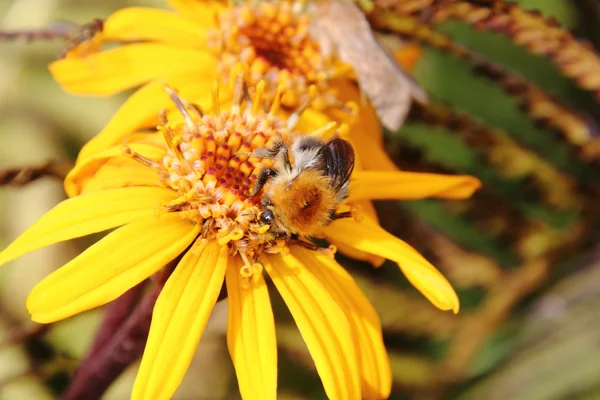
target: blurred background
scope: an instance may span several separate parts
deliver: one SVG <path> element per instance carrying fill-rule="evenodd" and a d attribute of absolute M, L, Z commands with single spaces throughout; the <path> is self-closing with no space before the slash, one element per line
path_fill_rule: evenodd
<path fill-rule="evenodd" d="M 600 49 L 600 7 L 595 0 L 517 0 L 523 10 L 539 10 L 542 16 L 530 15 L 494 0 L 448 1 L 509 16 L 514 25 L 507 27 L 490 19 L 476 23 L 476 16 L 458 8 L 449 18 L 427 18 L 440 1 L 384 0 L 387 12 L 373 15 L 372 23 L 378 30 L 423 44 L 424 53 L 413 74 L 433 99 L 428 107 L 415 107 L 407 124 L 398 132 L 387 134 L 386 146 L 397 164 L 406 170 L 474 174 L 485 184 L 470 201 L 432 200 L 378 203 L 384 227 L 416 247 L 448 277 L 458 292 L 462 304 L 460 315 L 441 312 L 428 303 L 406 280 L 393 263 L 378 269 L 340 257 L 380 313 L 394 374 L 393 399 L 600 399 L 600 248 L 599 243 L 600 147 L 595 119 L 599 121 L 600 60 L 588 46 L 574 47 L 571 38 L 557 35 L 556 22 Z M 80 147 L 103 127 L 127 95 L 103 99 L 69 96 L 50 77 L 46 66 L 63 49 L 63 41 L 0 40 L 0 171 L 13 167 L 37 166 L 51 160 L 74 160 Z M 0 269 L 0 399 L 51 399 L 59 397 L 91 342 L 104 312 L 101 308 L 43 328 L 30 322 L 24 304 L 28 291 L 50 272 L 71 259 L 98 237 L 90 237 L 33 252 Z M 238 398 L 235 375 L 225 347 L 226 302 L 220 303 L 176 399 L 207 399 Z M 85 23 L 126 6 L 166 6 L 161 0 L 87 2 L 72 0 L 0 0 L 0 31 L 40 28 L 62 20 Z M 280 350 L 280 397 L 287 399 L 321 399 L 325 396 L 311 360 L 289 314 L 273 290 Z M 45 177 L 23 187 L 0 187 L 0 249 L 65 197 L 60 180 Z M 107 392 L 105 399 L 128 399 L 137 366 L 133 364 Z M 572 52 L 563 55 L 547 50 L 553 37 Z M 585 61 L 576 66 L 568 65 L 579 53 Z M 361 0 L 367 8 L 375 5 Z"/>

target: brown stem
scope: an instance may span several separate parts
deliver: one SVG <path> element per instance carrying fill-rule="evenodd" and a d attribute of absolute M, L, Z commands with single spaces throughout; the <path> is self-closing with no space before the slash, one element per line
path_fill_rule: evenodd
<path fill-rule="evenodd" d="M 40 178 L 47 176 L 53 177 L 61 180 L 65 179 L 72 166 L 71 162 L 61 161 L 52 161 L 39 166 L 15 168 L 0 169 L 0 186 L 12 186 L 21 187 Z"/>
<path fill-rule="evenodd" d="M 103 394 L 128 366 L 142 355 L 148 336 L 153 308 L 161 288 L 158 284 L 149 292 L 143 298 L 127 316 L 127 312 L 143 289 L 142 283 L 119 298 L 109 307 L 108 314 L 89 353 L 82 362 L 66 391 L 62 396 L 63 400 L 83 400 L 100 399 Z"/>
<path fill-rule="evenodd" d="M 88 351 L 87 359 L 95 357 L 98 353 L 104 349 L 120 326 L 123 325 L 128 318 L 134 311 L 144 291 L 144 281 L 125 293 L 117 299 L 108 305 L 103 320 L 92 345 Z"/>

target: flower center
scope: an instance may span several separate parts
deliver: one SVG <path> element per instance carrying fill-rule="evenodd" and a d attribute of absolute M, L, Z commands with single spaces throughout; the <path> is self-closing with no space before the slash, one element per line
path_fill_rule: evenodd
<path fill-rule="evenodd" d="M 278 92 L 269 110 L 265 111 L 265 103 L 263 97 L 266 82 L 259 82 L 253 100 L 247 101 L 246 85 L 240 74 L 235 83 L 233 105 L 228 110 L 219 110 L 218 84 L 214 87 L 212 113 L 206 114 L 197 106 L 181 99 L 173 89 L 165 88 L 178 108 L 179 113 L 168 117 L 163 112 L 163 123 L 158 128 L 166 142 L 167 152 L 162 160 L 150 160 L 126 147 L 124 151 L 138 161 L 156 170 L 165 186 L 177 192 L 178 197 L 162 207 L 162 211 L 177 212 L 183 218 L 202 226 L 201 237 L 205 239 L 215 239 L 222 245 L 229 245 L 233 254 L 241 253 L 248 267 L 257 260 L 262 252 L 275 253 L 286 251 L 289 238 L 281 238 L 270 232 L 270 226 L 260 219 L 260 196 L 252 196 L 251 192 L 263 168 L 272 166 L 273 160 L 256 157 L 253 150 L 269 148 L 277 141 L 301 134 L 292 130 L 292 123 L 283 120 L 277 116 L 282 92 Z M 317 135 L 325 133 L 333 127 L 333 123 L 313 133 Z"/>
<path fill-rule="evenodd" d="M 266 81 L 265 100 L 269 105 L 273 100 L 279 86 L 284 85 L 281 102 L 285 108 L 294 109 L 310 101 L 310 105 L 321 109 L 335 103 L 335 93 L 328 86 L 328 80 L 335 75 L 334 67 L 335 59 L 323 57 L 317 43 L 309 35 L 310 17 L 300 2 L 279 1 L 275 2 L 258 2 L 250 1 L 222 11 L 218 18 L 220 28 L 212 32 L 209 47 L 220 58 L 219 71 L 224 79 L 228 79 L 234 65 L 241 63 L 249 65 L 248 84 L 251 89 L 260 81 Z M 315 86 L 317 95 L 309 99 L 308 95 L 310 86 Z"/>

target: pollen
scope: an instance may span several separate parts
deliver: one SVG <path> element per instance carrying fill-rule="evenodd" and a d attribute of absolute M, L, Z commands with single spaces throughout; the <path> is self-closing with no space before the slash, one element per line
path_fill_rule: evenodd
<path fill-rule="evenodd" d="M 310 15 L 305 4 L 298 1 L 259 2 L 253 1 L 245 1 L 221 12 L 218 17 L 219 28 L 210 33 L 209 48 L 220 60 L 218 69 L 224 80 L 228 79 L 235 64 L 242 63 L 248 66 L 248 84 L 252 91 L 259 81 L 266 82 L 264 97 L 269 105 L 277 98 L 285 109 L 294 109 L 308 103 L 319 110 L 338 103 L 335 91 L 329 87 L 328 81 L 336 75 L 339 63 L 332 57 L 323 55 L 317 42 L 309 36 Z M 308 94 L 311 87 L 315 88 L 313 97 Z M 279 97 L 277 93 L 280 87 L 284 88 Z"/>

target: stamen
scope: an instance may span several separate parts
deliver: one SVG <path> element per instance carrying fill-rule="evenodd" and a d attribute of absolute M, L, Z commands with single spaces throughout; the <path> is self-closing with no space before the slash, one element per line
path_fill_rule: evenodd
<path fill-rule="evenodd" d="M 246 252 L 240 251 L 239 254 L 243 261 L 244 265 L 240 269 L 240 275 L 244 278 L 242 283 L 244 288 L 248 288 L 252 282 L 253 277 L 259 275 L 257 274 L 262 274 L 263 270 L 263 266 L 259 263 L 251 263 L 246 254 Z"/>
<path fill-rule="evenodd" d="M 229 228 L 225 228 L 219 231 L 217 235 L 218 239 L 218 243 L 221 245 L 225 245 L 231 241 L 236 241 L 242 239 L 244 235 L 244 231 L 238 227 L 236 227 L 231 230 Z M 213 210 L 213 214 L 214 214 L 216 210 Z"/>
<path fill-rule="evenodd" d="M 248 278 L 252 277 L 253 274 L 252 267 L 247 265 L 245 265 L 240 268 L 240 273 L 244 278 Z M 242 254 L 244 253 L 239 253 Z"/>
<path fill-rule="evenodd" d="M 173 207 L 178 206 L 184 203 L 188 203 L 196 194 L 197 193 L 195 188 L 189 191 L 183 195 L 169 202 L 166 207 Z"/>
<path fill-rule="evenodd" d="M 175 139 L 172 134 L 173 132 L 170 127 L 164 127 L 161 132 L 167 145 L 171 151 L 175 154 L 177 158 L 182 164 L 191 169 L 188 164 L 179 148 L 175 143 Z"/>
<path fill-rule="evenodd" d="M 297 124 L 301 116 L 304 112 L 313 102 L 317 95 L 317 89 L 315 85 L 311 85 L 308 91 L 308 95 L 304 103 L 289 116 L 287 123 L 287 129 L 292 130 Z"/>
<path fill-rule="evenodd" d="M 178 96 L 177 92 L 172 88 L 164 85 L 164 89 L 169 95 L 169 96 L 176 106 L 179 111 L 182 115 L 189 129 L 193 132 L 195 131 L 196 127 L 192 118 L 188 111 L 183 103 L 182 99 Z"/>
<path fill-rule="evenodd" d="M 200 119 L 204 116 L 204 112 L 202 108 L 198 105 L 194 103 L 192 103 L 184 102 L 185 106 L 196 114 L 197 118 Z"/>
<path fill-rule="evenodd" d="M 275 116 L 279 110 L 280 109 L 281 99 L 284 89 L 285 88 L 283 84 L 280 84 L 277 89 L 277 91 L 274 99 L 269 112 L 269 117 Z"/>
<path fill-rule="evenodd" d="M 267 232 L 270 228 L 270 225 L 267 224 L 263 225 L 254 231 L 257 233 L 262 234 L 263 234 Z"/>
<path fill-rule="evenodd" d="M 123 152 L 130 157 L 135 160 L 146 166 L 152 167 L 156 167 L 158 164 L 154 161 L 133 151 L 129 146 L 123 146 L 122 149 Z"/>
<path fill-rule="evenodd" d="M 345 123 L 341 123 L 338 129 L 337 134 L 339 136 L 343 138 L 346 137 L 348 137 L 350 132 L 350 128 L 348 124 L 344 122 Z"/>
<path fill-rule="evenodd" d="M 262 101 L 262 96 L 263 96 L 266 85 L 265 81 L 261 80 L 256 87 L 256 92 L 253 100 L 252 109 L 252 113 L 253 115 L 257 115 L 259 111 Z"/>
<path fill-rule="evenodd" d="M 335 245 L 331 244 L 328 248 L 320 248 L 316 251 L 325 255 L 331 259 L 334 259 L 337 251 L 337 247 Z"/>
<path fill-rule="evenodd" d="M 259 263 L 253 263 L 252 265 L 253 275 L 257 275 L 262 274 L 262 273 L 264 269 L 263 265 Z"/>
<path fill-rule="evenodd" d="M 326 137 L 329 132 L 336 127 L 337 123 L 335 121 L 331 121 L 314 131 L 309 134 L 310 136 L 321 137 Z"/>
<path fill-rule="evenodd" d="M 158 114 L 159 120 L 159 126 L 157 126 L 157 129 L 163 129 L 168 123 L 168 111 L 163 109 L 164 110 L 160 110 Z"/>

